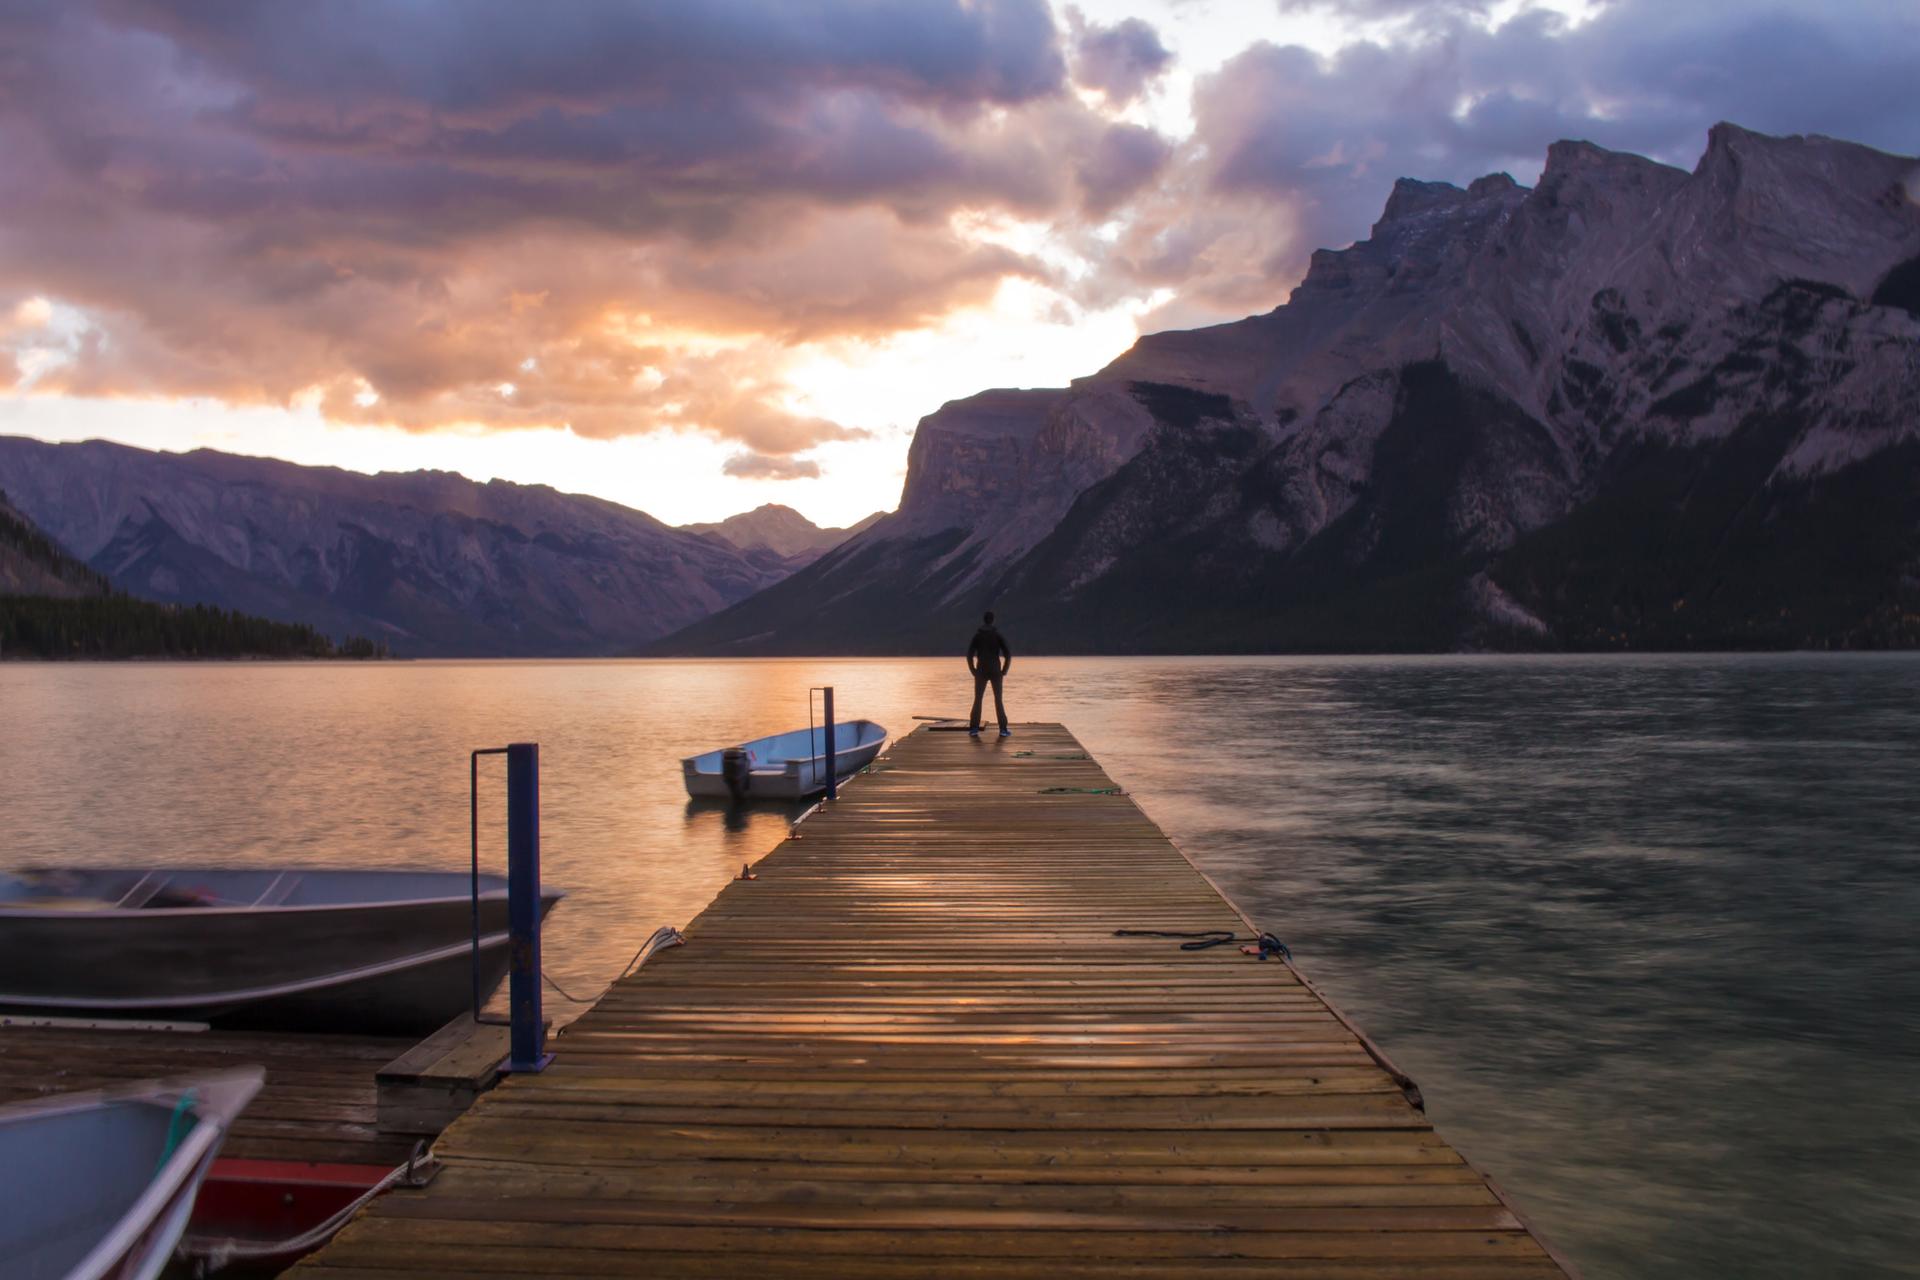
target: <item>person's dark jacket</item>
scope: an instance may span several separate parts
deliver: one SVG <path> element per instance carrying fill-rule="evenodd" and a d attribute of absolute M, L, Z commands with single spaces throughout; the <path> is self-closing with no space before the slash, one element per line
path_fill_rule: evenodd
<path fill-rule="evenodd" d="M 977 675 L 993 676 L 1003 675 L 1010 669 L 1012 658 L 1011 650 L 1004 638 L 994 626 L 982 626 L 973 636 L 967 651 L 967 663 L 970 671 Z"/>

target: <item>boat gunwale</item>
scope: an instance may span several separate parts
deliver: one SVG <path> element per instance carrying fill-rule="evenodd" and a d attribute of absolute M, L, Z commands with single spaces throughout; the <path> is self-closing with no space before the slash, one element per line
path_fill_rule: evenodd
<path fill-rule="evenodd" d="M 722 777 L 723 771 L 700 769 L 696 762 L 705 757 L 722 753 L 736 747 L 744 748 L 790 734 L 820 731 L 817 727 L 808 730 L 795 729 L 701 752 L 682 759 L 683 773 L 701 777 Z M 877 754 L 889 740 L 885 725 L 865 719 L 842 722 L 840 728 L 863 724 L 872 726 L 880 732 L 874 742 L 861 742 L 842 748 L 836 743 L 833 755 L 837 758 L 872 748 Z M 750 773 L 772 776 L 797 775 L 802 765 L 814 765 L 826 758 L 827 753 L 823 751 L 812 756 L 783 759 L 777 768 L 755 768 Z"/>
<path fill-rule="evenodd" d="M 402 908 L 507 900 L 510 894 L 503 876 L 486 872 L 487 878 L 500 881 L 500 887 L 454 895 L 295 904 L 260 904 L 106 907 L 95 909 L 16 905 L 0 899 L 0 921 L 15 919 L 159 919 L 243 915 L 286 917 L 298 914 Z M 423 873 L 399 868 L 288 868 L 295 872 L 416 875 Z M 111 867 L 26 867 L 10 873 L 16 875 L 69 871 L 112 871 Z M 217 872 L 254 872 L 258 868 L 178 867 L 180 873 Z M 542 898 L 550 907 L 566 896 L 567 890 L 543 887 Z M 468 872 L 431 872 L 426 874 L 468 878 Z"/>
<path fill-rule="evenodd" d="M 457 942 L 349 970 L 336 970 L 320 976 L 263 987 L 158 997 L 62 997 L 24 996 L 0 990 L 0 1008 L 85 1009 L 92 1010 L 193 1008 L 234 1004 L 253 1004 L 312 993 L 379 978 L 451 959 L 456 954 L 473 951 L 475 944 L 469 937 Z M 507 930 L 481 936 L 478 948 L 487 952 L 506 945 L 511 938 Z"/>
<path fill-rule="evenodd" d="M 266 1072 L 259 1066 L 246 1066 L 207 1074 L 146 1081 L 115 1088 L 56 1095 L 0 1108 L 0 1119 L 34 1119 L 82 1113 L 96 1109 L 133 1103 L 159 1107 L 168 1093 L 181 1097 L 206 1091 L 203 1099 L 192 1106 L 197 1122 L 166 1157 L 136 1197 L 121 1212 L 112 1225 L 68 1271 L 68 1277 L 89 1280 L 117 1273 L 112 1269 L 133 1255 L 191 1185 L 205 1177 L 235 1120 L 264 1086 Z M 176 1210 L 182 1230 L 187 1216 Z M 179 1232 L 165 1254 L 171 1257 Z M 194 1201 L 183 1200 L 189 1214 Z"/>

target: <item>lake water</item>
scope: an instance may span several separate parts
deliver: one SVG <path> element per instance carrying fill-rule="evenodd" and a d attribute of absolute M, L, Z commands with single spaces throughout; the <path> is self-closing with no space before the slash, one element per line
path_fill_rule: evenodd
<path fill-rule="evenodd" d="M 1008 681 L 1013 718 L 1063 720 L 1145 807 L 1423 1087 L 1434 1120 L 1594 1280 L 1615 1277 L 1920 1275 L 1920 656 L 1312 659 L 1022 659 Z M 685 801 L 676 761 L 692 752 L 805 723 L 808 685 L 835 684 L 842 719 L 865 715 L 903 734 L 916 714 L 964 712 L 970 686 L 957 660 L 0 665 L 0 864 L 218 861 L 222 863 L 467 865 L 467 751 L 520 739 L 542 743 L 544 877 L 572 892 L 547 924 L 548 968 L 576 995 L 597 992 L 658 923 L 685 924 L 740 867 L 777 844 L 789 815 L 776 809 L 741 819 Z M 503 864 L 498 760 L 489 761 L 485 858 Z"/>

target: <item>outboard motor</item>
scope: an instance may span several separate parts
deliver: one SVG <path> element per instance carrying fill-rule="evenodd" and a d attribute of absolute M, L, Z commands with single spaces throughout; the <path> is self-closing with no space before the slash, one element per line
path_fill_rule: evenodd
<path fill-rule="evenodd" d="M 746 799 L 750 784 L 751 762 L 747 751 L 742 746 L 723 749 L 721 771 L 722 777 L 732 799 L 736 802 Z"/>

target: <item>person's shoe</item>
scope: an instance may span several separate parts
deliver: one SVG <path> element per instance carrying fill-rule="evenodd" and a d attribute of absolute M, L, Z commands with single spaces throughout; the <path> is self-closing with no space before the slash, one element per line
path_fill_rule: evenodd
<path fill-rule="evenodd" d="M 971 738 L 979 738 L 981 730 L 977 728 L 969 728 L 968 733 Z"/>
<path fill-rule="evenodd" d="M 999 731 L 999 738 L 1007 738 L 1011 736 L 1011 730 L 1003 726 Z"/>

